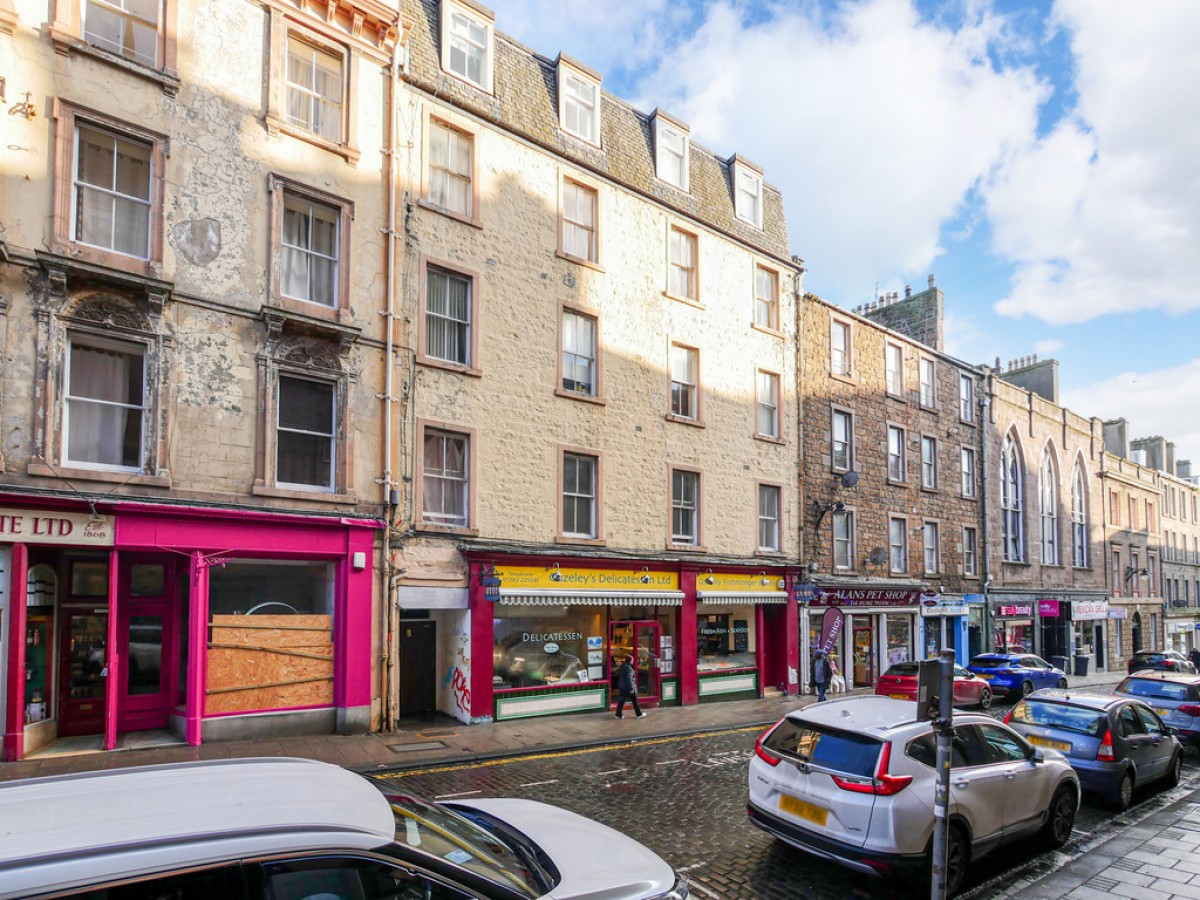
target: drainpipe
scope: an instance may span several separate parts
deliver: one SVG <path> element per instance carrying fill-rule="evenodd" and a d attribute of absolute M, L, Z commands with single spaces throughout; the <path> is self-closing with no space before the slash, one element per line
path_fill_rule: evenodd
<path fill-rule="evenodd" d="M 988 493 L 989 475 L 988 448 L 990 429 L 990 412 L 993 390 L 993 376 L 991 368 L 986 368 L 986 385 L 983 395 L 979 398 L 980 428 L 981 504 L 981 571 L 984 599 L 981 621 L 983 630 L 981 650 L 988 653 L 993 649 L 988 592 L 991 583 L 989 530 L 990 510 Z"/>
<path fill-rule="evenodd" d="M 381 660 L 381 681 L 382 730 L 389 732 L 395 728 L 396 693 L 394 686 L 396 666 L 395 651 L 395 603 L 392 573 L 392 536 L 398 499 L 392 475 L 392 424 L 395 298 L 396 149 L 398 145 L 397 126 L 397 106 L 398 84 L 404 51 L 404 23 L 399 23 L 400 32 L 393 47 L 386 110 L 387 120 L 385 157 L 387 169 L 385 181 L 387 198 L 386 256 L 385 363 L 383 402 L 383 469 L 381 484 L 386 515 L 381 571 L 383 580 L 382 591 L 385 610 L 382 619 L 383 642 Z"/>

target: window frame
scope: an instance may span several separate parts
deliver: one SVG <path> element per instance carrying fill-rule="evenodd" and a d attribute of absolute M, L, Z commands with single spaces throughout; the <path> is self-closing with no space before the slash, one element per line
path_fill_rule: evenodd
<path fill-rule="evenodd" d="M 855 416 L 853 411 L 833 404 L 830 414 L 830 459 L 832 471 L 844 473 L 854 469 L 855 459 Z M 846 466 L 839 466 L 837 459 L 837 422 L 839 417 L 845 417 L 847 425 L 846 456 Z"/>
<path fill-rule="evenodd" d="M 602 271 L 601 254 L 601 219 L 601 193 L 599 185 L 571 174 L 564 173 L 559 181 L 558 226 L 558 244 L 557 255 L 563 259 Z M 567 218 L 566 211 L 568 189 L 577 190 L 591 195 L 594 218 L 589 227 L 587 223 Z M 576 255 L 567 251 L 566 230 L 568 226 L 590 234 L 589 247 L 589 256 L 585 257 Z"/>
<path fill-rule="evenodd" d="M 939 486 L 938 457 L 938 441 L 936 437 L 925 434 L 921 436 L 921 489 L 927 491 L 937 491 Z M 927 449 L 929 453 L 927 459 Z"/>
<path fill-rule="evenodd" d="M 441 108 L 432 109 L 427 108 L 424 114 L 422 152 L 423 163 L 420 206 L 474 226 L 482 227 L 482 215 L 479 176 L 479 134 L 477 129 L 467 124 L 461 117 Z M 436 165 L 433 158 L 432 141 L 435 128 L 441 128 L 470 143 L 470 171 L 465 175 L 446 169 L 454 177 L 463 178 L 469 181 L 468 198 L 469 210 L 465 213 L 442 205 L 434 200 L 432 174 Z"/>
<path fill-rule="evenodd" d="M 685 192 L 690 192 L 690 128 L 683 123 L 671 117 L 661 110 L 656 109 L 653 115 L 654 148 L 655 156 L 655 174 L 658 179 Z M 682 152 L 680 156 L 681 181 L 677 182 L 666 176 L 667 168 L 664 157 L 669 153 L 664 136 L 677 136 L 682 144 Z"/>
<path fill-rule="evenodd" d="M 439 14 L 439 54 L 441 71 L 461 83 L 482 91 L 490 95 L 494 93 L 495 47 L 495 21 L 492 12 L 472 0 L 441 0 Z M 454 35 L 451 24 L 456 13 L 473 24 L 483 29 L 485 33 L 481 50 L 482 56 L 480 80 L 476 81 L 465 72 L 460 73 L 453 69 L 451 52 Z"/>
<path fill-rule="evenodd" d="M 762 170 L 740 157 L 736 156 L 732 159 L 731 170 L 731 185 L 733 193 L 734 213 L 737 220 L 761 230 L 763 226 L 764 208 L 764 183 Z M 748 196 L 752 202 L 751 209 L 746 209 L 742 197 Z M 754 187 L 753 191 L 746 190 L 746 185 Z"/>
<path fill-rule="evenodd" d="M 888 537 L 889 557 L 888 562 L 890 575 L 902 575 L 908 573 L 909 559 L 908 536 L 908 522 L 907 517 L 893 515 L 888 517 Z M 897 542 L 897 535 L 894 530 L 895 525 L 899 525 L 899 542 Z M 899 567 L 897 563 L 897 554 L 899 554 Z"/>
<path fill-rule="evenodd" d="M 962 526 L 962 533 L 963 548 L 962 553 L 963 577 L 978 577 L 979 573 L 978 542 L 978 532 L 975 526 Z"/>
<path fill-rule="evenodd" d="M 273 172 L 268 177 L 271 258 L 270 265 L 270 296 L 272 305 L 305 315 L 328 319 L 344 324 L 351 324 L 353 316 L 350 306 L 350 283 L 351 237 L 355 206 L 353 202 Z M 334 306 L 326 306 L 318 302 L 289 296 L 283 293 L 282 283 L 284 219 L 288 194 L 333 209 L 338 217 L 338 280 Z"/>
<path fill-rule="evenodd" d="M 348 131 L 348 98 L 349 53 L 348 48 L 318 38 L 304 29 L 297 28 L 288 30 L 285 41 L 282 87 L 283 95 L 283 122 L 291 129 L 311 136 L 320 142 L 339 146 L 345 144 Z M 335 61 L 338 69 L 340 91 L 338 97 L 326 96 L 320 93 L 315 85 L 293 82 L 290 77 L 290 60 L 293 55 L 293 45 L 300 45 L 313 54 L 314 62 L 319 56 Z M 310 121 L 298 121 L 292 117 L 290 111 L 294 107 L 293 98 L 295 93 L 329 104 L 336 104 L 336 135 L 326 134 L 319 130 L 316 116 Z M 314 65 L 314 72 L 319 68 Z"/>
<path fill-rule="evenodd" d="M 55 121 L 54 223 L 50 250 L 59 255 L 145 277 L 158 278 L 163 262 L 164 209 L 166 162 L 169 156 L 169 137 L 131 125 L 113 117 L 56 98 L 52 101 L 52 116 Z M 77 133 L 81 125 L 149 146 L 151 167 L 147 257 L 143 258 L 75 240 L 76 209 L 74 188 L 77 162 Z"/>
<path fill-rule="evenodd" d="M 885 341 L 884 351 L 885 357 L 884 362 L 885 392 L 887 396 L 904 400 L 905 380 L 904 376 L 905 350 L 903 345 L 893 341 Z M 893 361 L 898 364 L 893 367 Z"/>
<path fill-rule="evenodd" d="M 759 367 L 755 371 L 755 439 L 779 443 L 783 443 L 782 422 L 782 378 L 780 373 Z M 774 395 L 774 407 L 764 403 L 762 392 L 764 375 L 772 387 Z M 773 410 L 770 414 L 772 431 L 766 432 L 761 430 L 764 409 Z"/>
<path fill-rule="evenodd" d="M 667 233 L 667 284 L 663 294 L 671 299 L 678 300 L 696 306 L 701 306 L 700 277 L 700 236 L 697 232 L 675 223 L 669 223 Z M 677 260 L 675 256 L 676 240 L 677 235 L 681 240 L 680 246 L 690 246 L 692 259 L 690 268 L 686 265 L 684 260 Z M 685 280 L 690 279 L 691 293 L 675 290 L 675 276 L 678 271 L 684 273 Z"/>
<path fill-rule="evenodd" d="M 699 348 L 677 341 L 670 341 L 667 367 L 669 400 L 669 408 L 665 418 L 669 421 L 696 426 L 703 426 L 704 401 L 703 401 L 701 356 Z M 675 353 L 677 349 L 685 351 L 690 355 L 694 363 L 695 381 L 691 385 L 691 394 L 696 412 L 692 417 L 676 412 L 676 384 L 688 385 L 688 382 L 676 382 Z"/>
<path fill-rule="evenodd" d="M 783 488 L 781 484 L 774 482 L 760 482 L 756 483 L 757 514 L 756 521 L 756 553 L 760 554 L 777 555 L 783 552 L 783 537 L 784 529 Z M 764 492 L 773 492 L 775 501 L 775 515 L 773 519 L 764 518 L 763 511 Z M 769 545 L 762 542 L 764 521 L 774 522 L 774 545 Z"/>
<path fill-rule="evenodd" d="M 932 520 L 925 520 L 922 524 L 922 550 L 923 572 L 927 575 L 938 574 L 941 570 L 941 559 L 940 526 L 939 522 Z"/>
<path fill-rule="evenodd" d="M 966 373 L 959 372 L 959 420 L 964 423 L 973 425 L 975 421 L 974 410 L 975 384 L 972 376 Z"/>
<path fill-rule="evenodd" d="M 834 571 L 851 571 L 855 570 L 856 546 L 856 509 L 852 507 L 846 507 L 841 510 L 833 510 L 831 524 L 832 567 Z M 839 541 L 846 546 L 846 564 L 840 566 L 838 552 Z M 838 521 L 843 521 L 846 525 L 847 536 L 839 539 L 838 532 Z"/>
<path fill-rule="evenodd" d="M 147 441 L 153 410 L 150 405 L 152 398 L 149 352 L 150 348 L 146 342 L 130 339 L 126 337 L 114 338 L 69 328 L 66 339 L 62 383 L 61 445 L 57 457 L 62 468 L 117 473 L 143 473 L 147 466 Z M 138 464 L 130 466 L 72 459 L 69 455 L 71 429 L 70 424 L 71 401 L 97 402 L 94 398 L 74 397 L 70 394 L 72 352 L 77 345 L 95 350 L 111 352 L 140 358 L 142 367 L 141 392 L 142 398 L 140 407 L 108 401 L 104 405 L 116 405 L 138 409 L 140 414 L 138 446 Z"/>
<path fill-rule="evenodd" d="M 977 486 L 978 477 L 976 463 L 976 453 L 974 447 L 960 446 L 960 496 L 964 499 L 976 499 L 978 495 Z"/>
<path fill-rule="evenodd" d="M 906 461 L 907 449 L 906 445 L 907 435 L 905 427 L 889 421 L 886 425 L 886 481 L 891 484 L 907 484 L 907 465 Z M 899 435 L 899 454 L 893 452 L 893 435 Z M 897 470 L 893 472 L 893 458 L 898 461 Z"/>
<path fill-rule="evenodd" d="M 844 380 L 852 380 L 854 371 L 853 328 L 850 321 L 831 315 L 830 320 L 829 340 L 830 356 L 830 373 L 832 377 Z M 845 337 L 845 350 L 838 350 L 835 341 L 835 335 L 841 332 Z M 841 366 L 838 365 L 838 355 L 839 351 L 842 355 Z"/>
<path fill-rule="evenodd" d="M 1048 446 L 1043 453 L 1041 465 L 1039 469 L 1039 484 L 1040 560 L 1043 565 L 1059 566 L 1061 561 L 1058 528 L 1058 510 L 1059 478 L 1056 460 Z"/>
<path fill-rule="evenodd" d="M 782 274 L 779 269 L 755 261 L 753 276 L 754 310 L 752 321 L 752 328 L 778 337 L 783 335 L 781 293 Z M 760 290 L 760 277 L 764 274 L 769 280 L 769 291 L 766 296 Z M 766 308 L 767 323 L 760 322 L 760 310 Z"/>
<path fill-rule="evenodd" d="M 477 515 L 478 467 L 476 429 L 457 423 L 418 418 L 416 422 L 416 456 L 414 468 L 413 491 L 415 514 L 414 528 L 421 531 L 474 535 L 478 533 Z M 466 461 L 465 470 L 465 525 L 448 524 L 427 518 L 424 504 L 425 448 L 426 436 L 430 432 L 460 437 L 464 440 Z"/>
<path fill-rule="evenodd" d="M 668 549 L 691 551 L 701 551 L 705 549 L 703 542 L 703 478 L 701 470 L 685 466 L 671 465 L 668 470 L 669 487 L 668 494 L 668 514 L 667 545 Z M 695 533 L 693 542 L 679 542 L 674 527 L 674 516 L 676 508 L 688 508 L 677 505 L 674 482 L 676 473 L 694 478 L 695 502 L 691 508 Z"/>
<path fill-rule="evenodd" d="M 597 451 L 586 448 L 564 445 L 558 445 L 557 520 L 556 543 L 597 546 L 603 545 L 605 541 L 603 506 L 603 458 Z M 566 464 L 569 457 L 590 460 L 592 465 L 591 525 L 592 532 L 588 534 L 566 532 L 564 525 L 564 519 L 567 503 Z"/>
<path fill-rule="evenodd" d="M 936 361 L 930 356 L 918 355 L 918 405 L 925 409 L 937 409 L 937 368 Z M 928 381 L 925 379 L 928 372 Z"/>
<path fill-rule="evenodd" d="M 92 43 L 87 38 L 85 30 L 87 0 L 51 0 L 50 19 L 48 32 L 57 53 L 68 57 L 71 53 L 79 53 L 97 59 L 160 85 L 166 95 L 175 97 L 181 84 L 177 70 L 178 45 L 178 0 L 161 0 L 159 8 L 160 16 L 157 28 L 156 61 L 154 65 L 149 65 Z"/>
<path fill-rule="evenodd" d="M 274 441 L 273 452 L 275 476 L 272 483 L 274 488 L 281 491 L 330 494 L 338 492 L 338 473 L 341 467 L 339 436 L 347 413 L 338 401 L 345 398 L 340 397 L 336 380 L 315 373 L 303 372 L 288 369 L 278 373 L 274 381 L 275 405 L 273 419 Z M 283 407 L 281 393 L 285 379 L 329 386 L 331 403 L 330 418 L 331 431 L 326 436 L 330 453 L 328 469 L 329 475 L 326 484 L 313 484 L 301 482 L 286 482 L 281 480 L 279 458 L 281 435 L 285 430 L 291 433 L 302 433 L 295 429 L 284 429 L 278 418 Z M 317 434 L 314 432 L 303 432 L 307 434 Z"/>
<path fill-rule="evenodd" d="M 599 311 L 581 304 L 558 301 L 558 370 L 556 376 L 555 394 L 565 398 L 604 405 L 606 401 L 604 393 L 604 365 L 603 338 Z M 593 389 L 591 393 L 586 393 L 569 390 L 564 383 L 566 371 L 565 358 L 568 352 L 566 348 L 565 325 L 568 316 L 573 316 L 583 319 L 590 319 L 593 325 L 592 365 L 593 369 Z"/>
<path fill-rule="evenodd" d="M 597 148 L 601 147 L 602 99 L 601 78 L 598 72 L 567 56 L 560 52 L 556 65 L 556 76 L 558 100 L 558 124 L 563 133 Z M 591 89 L 592 95 L 592 105 L 587 119 L 592 132 L 591 136 L 568 126 L 572 98 L 566 88 L 573 82 Z"/>
<path fill-rule="evenodd" d="M 417 331 L 418 343 L 416 357 L 418 364 L 450 370 L 473 376 L 483 375 L 478 363 L 478 328 L 480 300 L 479 289 L 482 280 L 476 272 L 465 269 L 453 262 L 422 256 L 419 263 L 420 281 L 420 314 Z M 432 356 L 427 353 L 428 288 L 430 269 L 463 279 L 469 283 L 468 305 L 469 309 L 466 325 L 468 332 L 466 343 L 469 357 L 465 364 Z"/>
<path fill-rule="evenodd" d="M 1012 430 L 1003 438 L 1000 455 L 1001 477 L 1000 481 L 1002 561 L 1008 563 L 1025 563 L 1027 559 L 1024 526 L 1024 453 Z"/>

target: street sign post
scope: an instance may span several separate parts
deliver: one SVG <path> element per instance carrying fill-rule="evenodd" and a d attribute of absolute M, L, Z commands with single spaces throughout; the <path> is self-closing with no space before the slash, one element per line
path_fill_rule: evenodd
<path fill-rule="evenodd" d="M 952 719 L 953 709 L 953 682 L 955 650 L 943 650 L 935 663 L 940 668 L 937 695 L 937 717 L 933 725 L 937 736 L 936 751 L 936 764 L 938 776 L 935 789 L 932 879 L 932 900 L 946 900 L 946 869 L 949 833 L 948 812 L 953 733 Z"/>

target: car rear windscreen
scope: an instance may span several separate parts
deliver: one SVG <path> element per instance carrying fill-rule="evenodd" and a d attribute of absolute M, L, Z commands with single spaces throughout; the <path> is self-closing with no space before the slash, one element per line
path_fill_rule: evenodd
<path fill-rule="evenodd" d="M 1126 680 L 1119 685 L 1117 689 L 1119 693 L 1140 697 L 1179 701 L 1183 702 L 1195 698 L 1194 688 L 1184 683 L 1132 678 Z"/>
<path fill-rule="evenodd" d="M 985 669 L 1006 668 L 1013 666 L 1013 661 L 1007 658 L 985 657 L 976 657 L 971 660 L 970 667 Z"/>
<path fill-rule="evenodd" d="M 763 743 L 765 747 L 778 754 L 851 775 L 870 778 L 874 775 L 881 745 L 880 741 L 864 736 L 826 728 L 785 718 Z"/>
<path fill-rule="evenodd" d="M 885 675 L 896 677 L 910 677 L 919 675 L 919 663 L 913 662 L 906 662 L 893 665 L 885 671 Z"/>
<path fill-rule="evenodd" d="M 1105 729 L 1107 724 L 1106 715 L 1095 710 L 1066 704 L 1034 700 L 1023 700 L 1014 707 L 1008 723 L 1041 726 L 1069 731 L 1090 736 L 1099 736 Z"/>

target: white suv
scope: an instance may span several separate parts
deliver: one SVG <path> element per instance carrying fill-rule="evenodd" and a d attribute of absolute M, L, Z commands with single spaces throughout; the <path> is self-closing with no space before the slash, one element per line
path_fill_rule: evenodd
<path fill-rule="evenodd" d="M 880 876 L 906 871 L 929 873 L 936 780 L 936 738 L 930 722 L 916 720 L 916 703 L 865 696 L 807 706 L 789 714 L 760 737 L 749 770 L 749 817 L 755 825 L 795 847 L 863 873 Z M 1081 797 L 1079 779 L 1065 758 L 1055 751 L 1035 749 L 1010 728 L 984 715 L 955 713 L 946 883 L 949 893 L 960 887 L 969 862 L 999 845 L 1041 831 L 1043 847 L 1059 847 L 1068 840 Z"/>
<path fill-rule="evenodd" d="M 0 783 L 0 898 L 75 898 L 79 900 L 363 900 L 532 900 L 543 897 L 606 900 L 685 900 L 688 887 L 661 858 L 619 832 L 569 811 L 531 801 L 495 799 L 441 805 L 389 790 L 336 766 L 306 760 L 266 758 L 163 765 Z"/>

